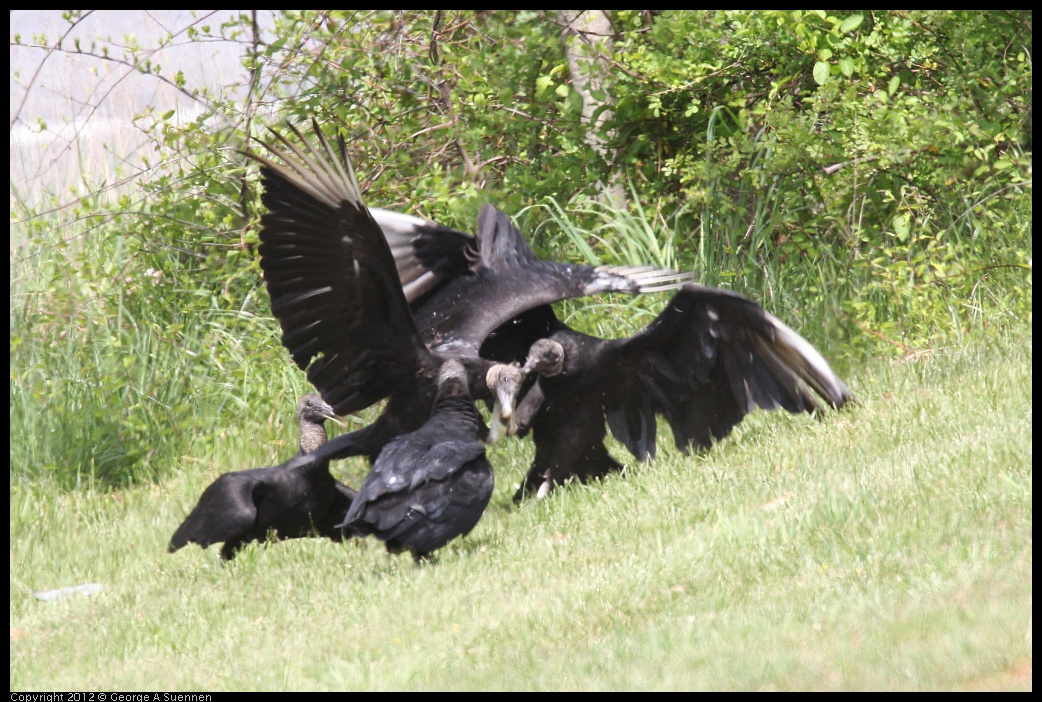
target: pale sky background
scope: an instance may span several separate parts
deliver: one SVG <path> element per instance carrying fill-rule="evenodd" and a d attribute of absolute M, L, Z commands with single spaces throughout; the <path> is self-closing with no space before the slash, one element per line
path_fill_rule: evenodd
<path fill-rule="evenodd" d="M 90 51 L 92 42 L 103 38 L 111 56 L 122 58 L 129 36 L 148 51 L 141 55 L 162 66 L 162 74 L 172 80 L 178 70 L 183 72 L 189 87 L 206 86 L 218 91 L 233 90 L 247 79 L 240 62 L 242 44 L 224 41 L 190 42 L 184 32 L 190 25 L 215 27 L 241 11 L 133 10 L 96 10 L 72 28 L 58 10 L 10 11 L 11 58 L 10 107 L 11 195 L 33 200 L 32 194 L 62 192 L 77 183 L 83 171 L 91 182 L 111 181 L 119 164 L 139 163 L 136 153 L 148 140 L 131 121 L 131 117 L 151 107 L 161 114 L 173 109 L 190 118 L 201 108 L 195 101 L 155 77 L 142 75 L 124 65 L 76 53 L 75 39 L 85 53 Z M 152 51 L 171 31 L 175 36 L 169 47 Z M 16 34 L 23 44 L 41 45 L 46 48 L 14 46 Z M 267 11 L 261 19 L 262 26 L 272 20 Z M 61 49 L 49 51 L 47 47 L 54 47 L 61 37 Z M 93 51 L 100 53 L 100 41 Z M 47 125 L 41 132 L 40 121 Z"/>

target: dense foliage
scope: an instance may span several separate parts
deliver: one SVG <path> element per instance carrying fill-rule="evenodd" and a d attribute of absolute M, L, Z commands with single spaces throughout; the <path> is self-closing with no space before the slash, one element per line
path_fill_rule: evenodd
<path fill-rule="evenodd" d="M 482 200 L 516 214 L 542 253 L 562 258 L 646 259 L 698 270 L 703 281 L 746 291 L 822 346 L 847 376 L 859 354 L 910 354 L 994 325 L 1013 325 L 1031 317 L 1031 11 L 611 12 L 609 37 L 565 38 L 559 14 L 545 11 L 335 11 L 282 13 L 263 31 L 248 15 L 221 27 L 194 27 L 188 34 L 196 42 L 221 37 L 243 43 L 245 77 L 235 98 L 192 89 L 181 71 L 171 79 L 206 107 L 197 121 L 179 123 L 171 112 L 139 115 L 137 122 L 156 137 L 132 194 L 113 201 L 81 192 L 71 222 L 59 222 L 46 204 L 20 202 L 11 209 L 27 243 L 12 260 L 12 475 L 54 474 L 67 485 L 85 477 L 116 485 L 167 472 L 194 437 L 217 431 L 199 417 L 216 405 L 270 419 L 277 404 L 287 417 L 303 382 L 279 346 L 254 258 L 255 223 L 260 214 L 256 175 L 238 152 L 268 124 L 312 119 L 345 137 L 371 204 L 410 211 L 468 230 Z M 577 86 L 567 48 L 595 56 L 584 65 L 593 87 Z M 159 79 L 162 70 L 129 48 L 114 59 Z M 605 197 L 605 186 L 622 183 L 625 203 Z"/>

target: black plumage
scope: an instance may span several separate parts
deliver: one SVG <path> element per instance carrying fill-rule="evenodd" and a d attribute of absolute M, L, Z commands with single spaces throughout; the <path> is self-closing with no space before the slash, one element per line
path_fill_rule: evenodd
<path fill-rule="evenodd" d="M 481 356 L 505 362 L 527 358 L 526 371 L 542 377 L 531 383 L 514 416 L 521 434 L 533 430 L 537 456 L 515 499 L 537 489 L 542 494 L 568 478 L 590 479 L 622 469 L 605 447 L 606 425 L 639 461 L 655 455 L 657 414 L 666 417 L 679 448 L 705 447 L 722 438 L 751 410 L 782 407 L 791 412 L 811 412 L 827 405 L 838 408 L 850 399 L 850 393 L 814 346 L 752 301 L 733 292 L 688 284 L 644 331 L 625 339 L 607 340 L 585 335 L 560 322 L 549 304 L 535 305 L 504 322 L 483 338 Z M 472 237 L 422 219 L 376 210 L 373 215 L 391 242 L 401 280 L 424 281 L 415 292 L 427 310 L 439 311 L 454 304 L 458 297 L 451 292 L 467 274 L 462 264 L 478 244 Z M 513 273 L 490 271 L 478 292 L 513 284 Z M 431 314 L 416 316 L 421 335 L 429 335 L 439 317 Z"/>
<path fill-rule="evenodd" d="M 478 522 L 490 500 L 494 485 L 493 472 L 480 439 L 487 431 L 468 391 L 466 371 L 458 361 L 450 360 L 443 364 L 439 375 L 437 396 L 431 416 L 421 428 L 396 438 L 384 447 L 358 492 L 341 527 L 360 536 L 374 535 L 385 542 L 388 552 L 397 553 L 409 550 L 418 561 L 457 537 L 469 533 Z"/>
<path fill-rule="evenodd" d="M 411 305 L 419 332 L 428 344 L 477 344 L 479 356 L 504 363 L 524 361 L 529 345 L 556 329 L 557 320 L 549 304 L 567 299 L 607 292 L 635 294 L 678 289 L 692 274 L 651 266 L 596 266 L 548 261 L 538 258 L 506 214 L 489 204 L 479 210 L 477 236 L 469 235 L 422 218 L 377 208 L 369 210 L 389 243 L 404 293 Z"/>
<path fill-rule="evenodd" d="M 706 448 L 728 435 L 732 428 L 757 407 L 767 410 L 782 408 L 793 413 L 818 411 L 825 406 L 840 407 L 852 398 L 848 389 L 809 342 L 750 300 L 733 292 L 687 284 L 643 331 L 624 339 L 608 340 L 586 335 L 559 323 L 557 329 L 531 347 L 524 370 L 539 377 L 519 405 L 515 417 L 521 435 L 531 428 L 537 449 L 533 464 L 515 497 L 516 502 L 534 490 L 541 496 L 570 477 L 585 480 L 622 469 L 604 446 L 605 424 L 639 461 L 656 455 L 656 415 L 662 415 L 671 427 L 677 446 L 685 451 L 692 447 Z"/>
<path fill-rule="evenodd" d="M 466 344 L 486 351 L 489 335 L 506 333 L 506 326 L 522 315 L 566 299 L 608 292 L 633 294 L 676 289 L 692 275 L 650 266 L 608 267 L 540 260 L 505 213 L 486 203 L 479 210 L 476 237 L 415 217 L 378 209 L 370 211 L 389 242 L 402 287 L 411 304 L 418 331 L 429 344 Z"/>
<path fill-rule="evenodd" d="M 495 360 L 481 354 L 481 345 L 498 327 L 524 311 L 557 300 L 608 290 L 632 291 L 674 285 L 678 274 L 647 269 L 615 269 L 551 263 L 538 259 L 503 213 L 486 206 L 479 215 L 477 238 L 456 232 L 434 240 L 435 250 L 415 249 L 411 240 L 396 239 L 390 226 L 388 240 L 365 206 L 341 141 L 339 157 L 316 126 L 319 145 L 296 145 L 276 134 L 283 146 L 266 145 L 281 163 L 250 154 L 262 164 L 263 202 L 270 212 L 262 217 L 259 252 L 273 311 L 283 329 L 283 343 L 324 399 L 341 415 L 359 411 L 386 397 L 388 401 L 380 418 L 365 428 L 336 437 L 303 463 L 363 454 L 372 461 L 392 438 L 420 428 L 429 416 L 436 393 L 436 374 L 443 361 L 454 357 L 464 364 L 473 396 L 488 401 L 498 400 L 505 419 L 511 416 L 517 384 L 509 373 L 490 373 Z M 416 265 L 396 267 L 395 255 L 405 246 Z M 397 215 L 396 223 L 408 220 L 408 216 Z M 525 344 L 515 360 L 524 358 Z"/>
<path fill-rule="evenodd" d="M 355 493 L 352 489 L 336 481 L 328 471 L 328 460 L 305 468 L 294 468 L 287 464 L 222 474 L 204 490 L 196 506 L 172 536 L 167 550 L 172 553 L 192 542 L 205 548 L 214 543 L 224 543 L 220 553 L 224 559 L 232 559 L 245 544 L 253 541 L 264 542 L 272 531 L 281 539 L 305 537 L 313 533 L 339 540 L 342 534 L 335 526 L 347 512 Z M 318 449 L 326 440 L 324 421 L 337 419 L 331 407 L 315 394 L 307 394 L 299 401 L 297 411 L 300 433 L 300 456 Z"/>

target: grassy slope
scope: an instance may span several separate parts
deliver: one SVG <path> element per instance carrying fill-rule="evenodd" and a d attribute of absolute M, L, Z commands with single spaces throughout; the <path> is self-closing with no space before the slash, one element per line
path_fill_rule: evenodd
<path fill-rule="evenodd" d="M 389 557 L 376 542 L 340 545 L 312 539 L 248 549 L 229 567 L 195 548 L 167 556 L 164 543 L 203 487 L 220 471 L 268 462 L 274 437 L 258 436 L 230 447 L 221 464 L 188 463 L 180 480 L 113 494 L 47 495 L 40 487 L 11 489 L 11 686 L 12 690 L 269 689 L 1030 689 L 1032 676 L 1031 363 L 1030 328 L 1021 337 L 863 369 L 849 379 L 862 404 L 821 421 L 759 413 L 707 456 L 685 457 L 669 448 L 655 462 L 593 487 L 573 487 L 514 512 L 508 500 L 531 455 L 531 442 L 507 441 L 491 451 L 499 480 L 491 509 L 470 538 L 444 549 L 437 565 L 415 568 L 408 557 Z M 102 594 L 42 604 L 29 591 L 94 581 L 106 585 Z"/>

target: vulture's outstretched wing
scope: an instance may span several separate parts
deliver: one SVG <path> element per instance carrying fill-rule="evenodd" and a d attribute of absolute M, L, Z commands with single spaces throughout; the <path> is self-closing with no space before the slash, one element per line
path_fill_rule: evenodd
<path fill-rule="evenodd" d="M 639 461 L 655 455 L 657 414 L 666 417 L 678 446 L 685 451 L 693 446 L 708 448 L 757 407 L 768 410 L 782 408 L 794 413 L 842 406 L 853 396 L 813 345 L 750 300 L 730 291 L 686 285 L 648 327 L 627 339 L 603 340 L 563 326 L 531 346 L 525 368 L 540 377 L 519 405 L 514 418 L 521 434 L 531 429 L 537 449 L 533 465 L 514 498 L 516 502 L 533 490 L 543 494 L 570 477 L 585 480 L 622 469 L 604 448 L 605 424 Z"/>
<path fill-rule="evenodd" d="M 193 542 L 205 549 L 212 544 L 236 540 L 252 532 L 255 527 L 258 505 L 267 493 L 267 482 L 272 472 L 278 468 L 274 467 L 222 474 L 204 490 L 197 504 L 172 536 L 168 546 L 168 552 L 172 553 Z"/>
<path fill-rule="evenodd" d="M 274 313 L 283 328 L 283 343 L 323 397 L 341 416 L 366 408 L 404 384 L 413 383 L 420 372 L 435 373 L 438 365 L 421 339 L 405 299 L 388 244 L 363 202 L 354 173 L 342 147 L 338 157 L 316 125 L 320 147 L 309 143 L 293 130 L 302 143 L 298 146 L 273 131 L 279 143 L 265 144 L 278 161 L 254 154 L 249 155 L 262 164 L 263 202 L 269 212 L 261 219 L 261 262 Z"/>
<path fill-rule="evenodd" d="M 670 424 L 678 448 L 705 447 L 727 435 L 733 427 L 756 408 L 771 410 L 781 408 L 793 413 L 819 411 L 826 405 L 836 409 L 853 397 L 846 386 L 809 342 L 751 300 L 729 291 L 687 284 L 648 327 L 627 339 L 610 341 L 601 362 L 616 381 L 605 397 L 604 406 L 610 431 L 640 460 L 654 454 L 655 413 L 661 413 Z"/>
<path fill-rule="evenodd" d="M 615 267 L 557 263 L 539 259 L 504 212 L 485 204 L 479 212 L 476 238 L 429 221 L 384 210 L 373 210 L 374 219 L 384 232 L 390 243 L 402 284 L 412 305 L 418 329 L 432 348 L 457 344 L 478 349 L 494 331 L 521 315 L 561 300 L 605 292 L 637 293 L 676 289 L 692 275 L 654 267 Z"/>
<path fill-rule="evenodd" d="M 378 208 L 370 208 L 370 213 L 383 232 L 393 254 L 404 293 L 410 305 L 414 305 L 446 281 L 469 272 L 471 262 L 477 258 L 477 241 L 474 236 L 440 225 L 432 221 L 411 215 Z"/>

